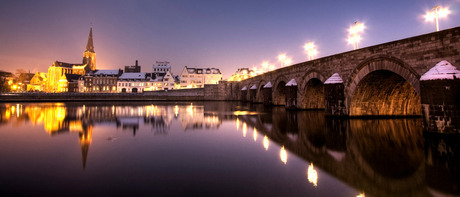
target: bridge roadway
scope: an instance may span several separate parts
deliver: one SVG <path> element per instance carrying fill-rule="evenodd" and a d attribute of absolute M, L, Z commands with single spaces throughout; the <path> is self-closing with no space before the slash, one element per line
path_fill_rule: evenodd
<path fill-rule="evenodd" d="M 271 140 L 284 147 L 290 152 L 307 161 L 313 163 L 315 167 L 341 180 L 347 184 L 372 196 L 430 196 L 441 193 L 459 195 L 460 191 L 456 187 L 459 181 L 458 177 L 451 179 L 447 176 L 439 175 L 445 172 L 450 173 L 453 178 L 459 173 L 454 170 L 459 161 L 454 158 L 446 160 L 444 156 L 442 161 L 457 161 L 450 165 L 435 160 L 444 154 L 439 151 L 437 144 L 442 142 L 430 142 L 431 139 L 422 137 L 421 120 L 417 118 L 407 119 L 344 119 L 326 118 L 323 111 L 285 111 L 283 107 L 265 108 L 256 104 L 258 112 L 265 111 L 257 115 L 245 115 L 237 117 L 242 125 L 246 122 L 248 131 L 255 127 L 260 134 L 268 136 Z M 447 143 L 448 150 L 458 145 L 457 141 L 454 145 Z M 446 179 L 448 181 L 429 181 Z M 435 143 L 437 146 L 428 146 Z M 318 179 L 322 180 L 320 173 Z M 424 141 L 426 146 L 424 152 Z"/>
<path fill-rule="evenodd" d="M 456 67 L 460 66 L 460 26 L 450 29 L 386 43 L 321 58 L 292 65 L 269 72 L 238 82 L 228 85 L 231 90 L 229 99 L 247 101 L 272 105 L 284 105 L 288 108 L 303 109 L 325 109 L 327 115 L 340 116 L 415 116 L 422 115 L 423 104 L 432 104 L 429 98 L 424 100 L 423 96 L 424 89 L 430 90 L 421 85 L 420 77 L 430 69 L 440 62 L 446 60 Z M 324 84 L 334 73 L 338 74 L 343 83 Z M 460 90 L 453 89 L 454 95 L 459 95 Z M 454 79 L 456 86 L 460 83 L 460 79 Z M 289 86 L 291 79 L 295 81 L 294 86 Z M 447 88 L 453 84 L 440 85 Z M 443 97 L 443 93 L 435 96 Z M 430 107 L 429 111 L 434 112 Z"/>

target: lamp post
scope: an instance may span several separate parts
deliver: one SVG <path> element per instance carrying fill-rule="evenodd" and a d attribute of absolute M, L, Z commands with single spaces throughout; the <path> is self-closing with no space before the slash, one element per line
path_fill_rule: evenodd
<path fill-rule="evenodd" d="M 359 48 L 358 45 L 358 44 L 361 39 L 361 35 L 360 37 L 359 33 L 363 32 L 365 27 L 364 24 L 357 21 L 355 21 L 353 25 L 350 27 L 348 31 L 349 31 L 348 43 L 353 45 L 353 46 L 355 50 Z"/>
<path fill-rule="evenodd" d="M 435 20 L 436 26 L 436 31 L 439 31 L 439 25 L 438 18 L 441 17 L 446 17 L 449 13 L 450 15 L 450 10 L 447 8 L 439 6 L 435 6 L 429 11 L 425 14 L 425 20 L 427 21 L 431 21 Z"/>
<path fill-rule="evenodd" d="M 278 61 L 280 61 L 280 67 L 284 67 L 285 65 L 285 61 L 287 57 L 286 58 L 286 54 L 281 54 L 279 55 L 278 56 Z"/>
<path fill-rule="evenodd" d="M 307 60 L 309 60 L 310 62 L 310 60 L 314 59 L 314 58 L 317 54 L 318 52 L 314 43 L 315 42 L 309 42 L 304 45 L 304 49 L 307 54 Z"/>

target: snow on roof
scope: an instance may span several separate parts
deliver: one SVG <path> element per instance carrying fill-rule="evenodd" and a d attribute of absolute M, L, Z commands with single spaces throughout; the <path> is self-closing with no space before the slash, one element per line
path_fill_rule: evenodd
<path fill-rule="evenodd" d="M 220 69 L 216 68 L 193 68 L 185 67 L 187 72 L 190 74 L 221 74 Z"/>
<path fill-rule="evenodd" d="M 324 84 L 336 84 L 343 83 L 343 81 L 339 74 L 338 73 L 334 73 L 331 77 L 326 80 Z"/>
<path fill-rule="evenodd" d="M 257 88 L 257 87 L 255 84 L 249 88 L 252 90 L 256 90 Z"/>
<path fill-rule="evenodd" d="M 146 77 L 146 73 L 123 73 L 119 78 L 120 80 L 127 79 L 145 79 Z"/>
<path fill-rule="evenodd" d="M 291 79 L 285 86 L 297 86 L 297 83 L 295 79 Z"/>
<path fill-rule="evenodd" d="M 263 88 L 272 88 L 272 86 L 271 82 L 269 82 L 265 85 L 264 86 Z"/>
<path fill-rule="evenodd" d="M 106 75 L 118 75 L 119 71 L 120 70 L 98 70 L 93 74 L 97 75 L 101 75 L 99 74 Z"/>
<path fill-rule="evenodd" d="M 452 65 L 452 64 L 445 60 L 443 60 L 437 64 L 432 68 L 431 69 L 421 76 L 420 80 L 423 81 L 428 80 L 445 79 L 449 79 L 460 78 L 460 71 L 456 69 L 456 67 Z"/>
<path fill-rule="evenodd" d="M 245 86 L 240 90 L 245 91 L 247 90 L 247 86 Z"/>

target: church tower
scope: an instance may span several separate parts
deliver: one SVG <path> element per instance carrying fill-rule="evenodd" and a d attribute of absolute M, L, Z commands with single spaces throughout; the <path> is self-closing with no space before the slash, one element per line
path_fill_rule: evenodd
<path fill-rule="evenodd" d="M 87 70 L 91 70 L 92 71 L 96 70 L 96 54 L 94 50 L 93 41 L 92 31 L 92 27 L 91 26 L 90 31 L 88 41 L 85 52 L 83 54 L 83 64 L 87 64 Z"/>

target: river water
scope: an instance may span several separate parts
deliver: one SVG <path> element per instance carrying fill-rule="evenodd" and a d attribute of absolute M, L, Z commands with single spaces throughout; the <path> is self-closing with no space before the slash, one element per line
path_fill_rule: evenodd
<path fill-rule="evenodd" d="M 458 135 L 446 135 L 423 132 L 421 119 L 336 119 L 325 117 L 324 111 L 287 111 L 282 107 L 270 107 L 234 102 L 161 102 L 105 103 L 90 102 L 86 103 L 0 103 L 0 196 L 229 196 L 419 196 L 460 195 L 459 150 L 460 141 Z"/>

